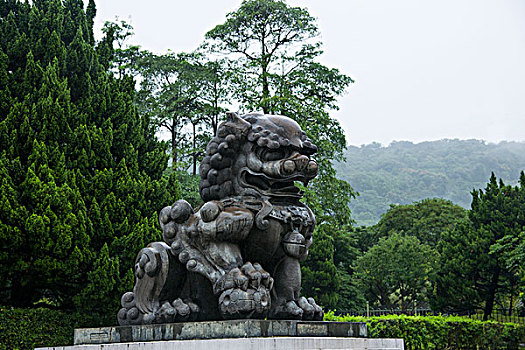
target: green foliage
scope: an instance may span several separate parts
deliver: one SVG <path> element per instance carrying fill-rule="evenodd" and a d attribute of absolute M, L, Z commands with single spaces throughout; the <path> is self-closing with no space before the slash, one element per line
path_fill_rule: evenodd
<path fill-rule="evenodd" d="M 438 248 L 441 253 L 438 265 L 440 266 L 439 271 L 434 282 L 435 286 L 435 290 L 430 300 L 433 309 L 446 311 L 448 307 L 453 310 L 473 310 L 482 306 L 481 297 L 476 287 L 476 278 L 474 277 L 477 273 L 479 265 L 485 264 L 488 257 L 485 244 L 481 245 L 478 241 L 478 236 L 472 228 L 470 222 L 465 220 L 457 225 L 454 230 L 444 234 L 441 242 Z"/>
<path fill-rule="evenodd" d="M 394 315 L 368 318 L 356 316 L 334 316 L 333 312 L 327 312 L 324 317 L 325 321 L 353 322 L 367 322 L 368 336 L 372 338 L 403 338 L 406 350 L 428 349 L 518 349 L 520 342 L 525 336 L 525 326 L 513 323 L 506 323 L 486 322 L 459 317 L 428 316 L 424 317 L 416 316 L 398 316 Z"/>
<path fill-rule="evenodd" d="M 458 222 L 467 220 L 467 211 L 447 200 L 434 198 L 406 205 L 391 205 L 390 209 L 382 216 L 378 224 L 368 227 L 357 227 L 353 233 L 354 240 L 352 245 L 363 254 L 354 264 L 356 272 L 353 280 L 357 279 L 358 284 L 369 302 L 385 308 L 397 307 L 402 308 L 413 307 L 415 302 L 421 307 L 427 307 L 427 293 L 434 291 L 431 285 L 432 277 L 438 268 L 437 263 L 439 256 L 437 249 L 437 245 L 443 233 L 455 227 Z"/>
<path fill-rule="evenodd" d="M 73 341 L 73 332 L 75 328 L 92 327 L 98 327 L 102 324 L 108 325 L 115 324 L 116 319 L 113 315 L 110 317 L 93 313 L 76 313 L 72 314 L 57 310 L 53 310 L 41 308 L 33 309 L 20 309 L 0 307 L 0 349 L 4 349 L 31 350 L 37 347 L 72 345 Z"/>
<path fill-rule="evenodd" d="M 96 47 L 93 37 L 93 25 L 96 8 L 92 0 L 85 11 L 80 0 L 22 2 L 2 0 L 0 6 L 0 82 L 1 88 L 0 145 L 0 295 L 6 304 L 29 306 L 39 303 L 55 307 L 114 312 L 124 288 L 130 288 L 130 272 L 136 252 L 149 242 L 159 238 L 155 211 L 175 199 L 167 190 L 168 182 L 162 175 L 167 165 L 166 145 L 156 139 L 154 126 L 148 116 L 140 116 L 133 104 L 135 95 L 134 82 L 129 76 L 116 77 L 110 70 L 114 56 L 113 43 L 115 39 L 110 33 Z"/>
<path fill-rule="evenodd" d="M 126 75 L 139 76 L 140 84 L 135 99 L 135 103 L 140 113 L 153 121 L 157 130 L 169 133 L 172 168 L 176 171 L 186 171 L 191 169 L 193 175 L 197 175 L 197 166 L 203 156 L 206 145 L 215 133 L 225 111 L 229 95 L 227 84 L 230 74 L 228 59 L 209 60 L 203 52 L 155 54 L 145 50 L 141 50 L 139 46 L 122 47 L 128 36 L 133 34 L 131 26 L 124 21 L 119 22 L 107 22 L 103 30 L 118 43 L 113 56 L 113 69 L 120 76 Z"/>
<path fill-rule="evenodd" d="M 483 308 L 485 319 L 492 313 L 493 308 L 496 303 L 504 307 L 514 308 L 519 295 L 521 267 L 515 263 L 519 257 L 519 251 L 525 225 L 525 186 L 506 186 L 501 179 L 499 183 L 493 173 L 485 190 L 473 190 L 472 195 L 472 209 L 469 213 L 469 221 L 456 226 L 454 230 L 444 233 L 438 248 L 441 252 L 440 269 L 435 281 L 436 289 L 432 302 L 435 308 L 442 310 L 450 308 L 471 310 L 475 308 Z"/>
<path fill-rule="evenodd" d="M 177 198 L 181 198 L 189 202 L 192 207 L 196 208 L 203 204 L 202 200 L 199 193 L 200 175 L 193 175 L 185 171 L 179 171 L 173 172 L 170 168 L 166 172 L 166 176 L 169 176 L 170 182 L 173 182 L 177 188 L 170 190 L 177 194 Z"/>
<path fill-rule="evenodd" d="M 201 149 L 206 145 L 197 142 L 196 128 L 201 120 L 199 113 L 202 109 L 200 96 L 202 91 L 201 79 L 204 75 L 204 68 L 198 64 L 196 55 L 182 53 L 178 54 L 170 53 L 163 55 L 156 55 L 142 50 L 137 59 L 137 70 L 142 78 L 138 97 L 136 101 L 141 112 L 150 115 L 154 119 L 158 126 L 167 129 L 170 135 L 172 164 L 173 170 L 188 168 L 179 164 L 183 162 L 183 156 L 187 153 L 197 152 L 197 148 Z M 194 126 L 193 134 L 187 134 L 186 129 L 190 125 Z M 209 139 L 209 137 L 199 139 L 203 141 Z"/>
<path fill-rule="evenodd" d="M 373 235 L 377 238 L 389 236 L 393 232 L 404 233 L 405 235 L 417 237 L 419 241 L 432 247 L 436 247 L 441 238 L 442 233 L 453 228 L 457 222 L 467 217 L 467 211 L 461 207 L 455 204 L 450 201 L 438 198 L 424 199 L 418 202 L 406 205 L 391 205 L 390 209 L 383 215 L 377 225 L 373 227 L 375 231 Z"/>
<path fill-rule="evenodd" d="M 421 301 L 425 299 L 425 295 L 430 284 L 429 280 L 435 265 L 437 252 L 429 246 L 421 243 L 416 237 L 392 233 L 387 237 L 382 238 L 363 255 L 359 257 L 355 263 L 356 274 L 359 281 L 359 285 L 372 305 L 379 305 L 383 308 L 391 309 L 395 307 L 404 310 L 414 305 L 417 300 Z"/>
<path fill-rule="evenodd" d="M 362 307 L 365 303 L 362 294 L 351 277 L 353 273 L 352 265 L 359 254 L 353 234 L 351 224 L 351 214 L 348 204 L 349 198 L 353 198 L 353 191 L 349 184 L 332 176 L 321 176 L 307 188 L 303 188 L 305 195 L 305 201 L 316 215 L 317 225 L 314 234 L 314 242 L 310 250 L 309 257 L 302 266 L 302 294 L 317 298 L 321 304 L 341 309 L 353 309 Z"/>
<path fill-rule="evenodd" d="M 386 148 L 377 143 L 366 145 L 360 147 L 350 146 L 345 154 L 347 161 L 335 164 L 339 176 L 350 183 L 361 195 L 351 203 L 353 217 L 359 225 L 374 225 L 391 204 L 407 204 L 427 198 L 441 197 L 447 199 L 465 208 L 469 208 L 471 200 L 470 191 L 474 188 L 483 188 L 492 171 L 504 179 L 505 183 L 517 184 L 520 171 L 525 170 L 525 143 L 511 142 L 502 142 L 498 144 L 492 144 L 477 140 L 441 140 L 415 144 L 408 142 L 393 142 Z"/>
<path fill-rule="evenodd" d="M 266 114 L 275 111 L 274 100 L 278 100 L 277 87 L 272 85 L 272 78 L 278 68 L 285 69 L 284 65 L 292 56 L 294 61 L 299 62 L 303 59 L 308 59 L 313 50 L 307 43 L 308 40 L 318 35 L 318 29 L 314 18 L 310 16 L 306 9 L 291 7 L 282 1 L 268 0 L 244 0 L 237 11 L 228 14 L 225 23 L 217 26 L 206 34 L 206 38 L 214 42 L 211 50 L 243 55 L 237 62 L 237 85 L 234 95 L 249 111 L 261 108 Z"/>

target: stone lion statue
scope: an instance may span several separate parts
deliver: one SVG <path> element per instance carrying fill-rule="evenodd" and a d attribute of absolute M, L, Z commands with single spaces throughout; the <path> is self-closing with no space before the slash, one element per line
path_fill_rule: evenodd
<path fill-rule="evenodd" d="M 258 318 L 322 320 L 323 312 L 313 299 L 300 296 L 301 282 L 300 262 L 305 259 L 312 241 L 315 219 L 310 209 L 300 201 L 302 194 L 294 182 L 300 182 L 305 185 L 318 174 L 318 164 L 310 158 L 318 150 L 297 123 L 289 118 L 277 115 L 248 114 L 241 117 L 234 113 L 227 113 L 227 120 L 218 127 L 217 134 L 208 144 L 205 156 L 200 166 L 200 194 L 204 203 L 196 212 L 187 201 L 181 200 L 161 210 L 159 217 L 164 242 L 153 242 L 139 252 L 135 266 L 136 281 L 133 291 L 122 295 L 122 309 L 117 313 L 120 325 L 160 323 L 191 320 L 214 320 L 238 318 Z"/>

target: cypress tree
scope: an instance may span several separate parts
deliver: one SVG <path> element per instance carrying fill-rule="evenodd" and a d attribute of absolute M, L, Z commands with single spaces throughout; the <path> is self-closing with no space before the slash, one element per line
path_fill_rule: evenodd
<path fill-rule="evenodd" d="M 471 209 L 469 213 L 469 221 L 459 225 L 450 232 L 445 232 L 439 245 L 440 253 L 440 269 L 436 281 L 436 290 L 432 299 L 433 307 L 442 311 L 455 308 L 467 310 L 482 309 L 485 321 L 490 317 L 496 304 L 505 304 L 510 300 L 510 310 L 519 296 L 520 280 L 520 267 L 516 265 L 515 259 L 520 238 L 525 226 L 525 204 L 522 187 L 506 185 L 492 173 L 485 190 L 473 190 Z M 525 176 L 521 175 L 522 186 Z"/>
<path fill-rule="evenodd" d="M 98 45 L 94 42 L 93 27 L 96 10 L 94 1 L 90 0 L 85 11 L 82 0 L 34 0 L 32 4 L 11 0 L 0 0 L 0 199 L 0 295 L 6 304 L 27 306 L 42 304 L 65 308 L 97 308 L 101 311 L 116 311 L 121 291 L 131 288 L 133 259 L 137 251 L 150 241 L 161 239 L 156 226 L 156 211 L 176 199 L 177 191 L 172 196 L 163 173 L 167 166 L 166 145 L 156 139 L 154 126 L 147 118 L 139 116 L 133 104 L 135 82 L 129 77 L 116 78 L 110 71 L 113 39 L 110 32 Z"/>

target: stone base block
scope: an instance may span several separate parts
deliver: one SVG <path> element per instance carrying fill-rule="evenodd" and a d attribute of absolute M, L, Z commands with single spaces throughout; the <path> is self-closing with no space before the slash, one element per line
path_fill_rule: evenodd
<path fill-rule="evenodd" d="M 248 338 L 226 339 L 191 340 L 159 341 L 124 343 L 77 345 L 64 347 L 42 348 L 36 350 L 153 350 L 266 350 L 318 350 L 329 349 L 333 350 L 337 349 L 358 350 L 404 350 L 403 339 L 378 339 L 356 338 L 332 337 L 276 337 L 274 338 Z"/>
<path fill-rule="evenodd" d="M 74 335 L 74 344 L 99 344 L 172 340 L 213 339 L 227 338 L 290 337 L 367 337 L 366 323 L 358 322 L 323 322 L 288 320 L 228 320 L 222 321 L 186 322 L 180 323 L 133 326 L 122 326 L 80 329 L 76 329 Z"/>

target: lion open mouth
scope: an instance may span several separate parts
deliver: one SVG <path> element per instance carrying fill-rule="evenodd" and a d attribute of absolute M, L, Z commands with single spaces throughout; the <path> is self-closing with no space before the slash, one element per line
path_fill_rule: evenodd
<path fill-rule="evenodd" d="M 306 184 L 307 182 L 306 178 L 301 175 L 296 175 L 280 179 L 272 178 L 264 174 L 259 173 L 255 173 L 247 169 L 245 169 L 242 173 L 241 179 L 247 186 L 256 188 L 258 190 L 263 193 L 276 196 L 289 196 L 298 198 L 302 197 L 302 192 L 295 185 L 295 181 L 299 181 Z"/>

